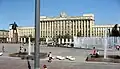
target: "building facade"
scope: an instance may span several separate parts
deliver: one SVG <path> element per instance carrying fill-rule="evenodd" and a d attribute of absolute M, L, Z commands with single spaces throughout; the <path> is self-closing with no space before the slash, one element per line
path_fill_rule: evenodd
<path fill-rule="evenodd" d="M 93 37 L 103 37 L 107 35 L 107 37 L 109 33 L 110 35 L 110 33 L 112 30 L 112 28 L 116 25 L 94 25 L 93 28 Z M 118 31 L 120 28 L 119 29 L 120 25 L 120 24 L 118 24 Z"/>
<path fill-rule="evenodd" d="M 21 42 L 25 42 L 27 39 L 27 42 L 29 37 L 34 38 L 35 38 L 35 28 L 33 27 L 17 27 L 18 35 L 18 41 Z M 25 38 L 26 38 L 26 39 L 25 40 Z"/>
<path fill-rule="evenodd" d="M 106 29 L 108 34 L 108 28 L 110 32 L 114 26 L 115 25 L 96 25 L 94 24 L 95 20 L 94 18 L 94 14 L 84 14 L 81 16 L 69 16 L 65 13 L 63 12 L 58 16 L 54 17 L 40 16 L 40 38 L 56 38 L 58 36 L 68 35 L 73 37 L 78 35 L 79 32 L 79 36 L 86 37 L 104 37 L 106 34 Z M 30 36 L 31 38 L 35 38 L 35 27 L 19 27 L 18 25 L 17 30 L 18 38 L 18 42 L 26 42 L 27 38 Z M 9 31 L 9 40 L 10 42 L 13 37 L 13 31 L 11 28 Z M 120 25 L 118 25 L 119 26 L 120 28 Z"/>
<path fill-rule="evenodd" d="M 9 31 L 7 30 L 0 30 L 0 42 L 7 42 L 7 40 L 9 33 L 8 35 Z"/>
<path fill-rule="evenodd" d="M 54 38 L 59 35 L 64 35 L 68 34 L 73 37 L 73 36 L 77 36 L 78 31 L 81 35 L 81 36 L 85 37 L 89 37 L 92 36 L 92 26 L 94 26 L 94 15 L 92 14 L 85 14 L 82 16 L 67 16 L 67 15 L 66 13 L 62 13 L 57 17 L 53 17 L 41 16 L 40 19 L 40 37 L 47 38 Z"/>
<path fill-rule="evenodd" d="M 19 27 L 21 26 L 17 27 L 17 32 L 18 36 L 17 34 L 18 38 L 17 36 L 18 42 L 24 42 L 28 41 L 28 39 L 29 37 L 34 38 L 36 37 L 34 37 L 35 35 L 35 31 L 34 27 Z M 11 28 L 9 31 L 9 42 L 11 42 L 13 37 L 13 30 Z"/>

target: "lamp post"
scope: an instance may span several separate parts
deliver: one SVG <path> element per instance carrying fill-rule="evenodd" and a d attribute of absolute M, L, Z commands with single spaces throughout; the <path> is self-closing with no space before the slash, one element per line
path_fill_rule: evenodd
<path fill-rule="evenodd" d="M 40 69 L 40 59 L 39 61 L 40 57 L 39 55 L 40 49 L 39 45 L 40 35 L 40 0 L 35 0 L 35 40 L 34 53 L 35 53 L 34 56 L 34 69 Z"/>

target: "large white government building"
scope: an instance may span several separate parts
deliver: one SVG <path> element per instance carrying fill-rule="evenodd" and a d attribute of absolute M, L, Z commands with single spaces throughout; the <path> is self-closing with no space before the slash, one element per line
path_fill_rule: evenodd
<path fill-rule="evenodd" d="M 92 36 L 92 26 L 94 26 L 94 15 L 92 14 L 85 14 L 82 16 L 69 16 L 65 13 L 61 13 L 58 17 L 53 17 L 41 16 L 40 21 L 40 27 L 41 37 L 45 37 L 46 38 L 50 37 L 51 38 L 55 37 L 59 35 L 64 35 L 69 34 L 71 36 L 77 36 L 77 33 L 80 32 L 81 36 L 85 37 L 89 37 Z"/>
<path fill-rule="evenodd" d="M 79 32 L 80 36 L 85 37 L 101 37 L 106 35 L 106 29 L 110 29 L 110 30 L 115 26 L 113 25 L 95 25 L 95 23 L 94 14 L 83 14 L 83 16 L 70 16 L 63 12 L 58 16 L 54 17 L 42 16 L 40 16 L 40 37 L 43 38 L 56 38 L 56 36 L 63 35 L 68 35 L 73 36 L 71 37 L 77 36 L 78 32 Z M 17 27 L 18 37 L 18 41 L 21 41 L 21 38 L 23 38 L 23 36 L 29 37 L 30 34 L 32 38 L 35 38 L 35 28 L 33 27 Z M 9 29 L 9 38 L 13 38 L 11 37 L 13 36 L 11 31 Z M 22 39 L 22 41 L 25 41 L 25 39 Z M 119 26 L 120 28 L 120 25 Z"/>

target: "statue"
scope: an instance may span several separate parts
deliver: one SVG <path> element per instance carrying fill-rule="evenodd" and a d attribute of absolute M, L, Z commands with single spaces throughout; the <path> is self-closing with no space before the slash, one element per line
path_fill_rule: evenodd
<path fill-rule="evenodd" d="M 12 23 L 14 24 L 9 24 L 12 25 L 12 29 L 14 30 L 18 30 L 15 28 L 19 26 L 15 23 L 17 22 Z"/>
<path fill-rule="evenodd" d="M 14 23 L 9 25 L 11 25 L 11 30 L 13 30 L 12 34 L 13 32 L 13 35 L 12 42 L 16 42 L 14 43 L 18 42 L 18 37 L 17 28 L 18 26 L 15 21 Z"/>

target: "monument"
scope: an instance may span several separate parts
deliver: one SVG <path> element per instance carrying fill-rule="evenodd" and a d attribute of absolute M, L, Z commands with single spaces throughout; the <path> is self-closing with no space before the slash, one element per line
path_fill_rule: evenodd
<path fill-rule="evenodd" d="M 18 38 L 17 27 L 18 27 L 15 21 L 13 24 L 10 24 L 11 28 L 10 30 L 12 33 L 12 35 L 11 42 L 16 43 L 18 42 Z"/>

